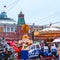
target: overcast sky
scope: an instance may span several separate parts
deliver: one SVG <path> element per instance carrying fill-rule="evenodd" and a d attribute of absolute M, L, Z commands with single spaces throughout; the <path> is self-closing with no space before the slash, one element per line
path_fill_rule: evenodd
<path fill-rule="evenodd" d="M 21 10 L 25 16 L 25 19 L 26 23 L 31 24 L 35 23 L 37 25 L 43 25 L 51 23 L 50 22 L 54 23 L 55 22 L 59 22 L 60 20 L 60 0 L 0 0 L 0 14 L 3 10 L 3 6 L 6 5 L 6 7 L 7 5 L 6 10 L 8 17 L 13 18 L 16 22 L 18 19 L 18 15 L 20 12 Z M 55 24 L 55 25 L 60 26 L 60 22 L 59 24 Z"/>

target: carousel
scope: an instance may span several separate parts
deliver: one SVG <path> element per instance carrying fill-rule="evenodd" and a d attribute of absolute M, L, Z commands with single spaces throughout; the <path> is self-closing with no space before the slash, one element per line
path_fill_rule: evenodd
<path fill-rule="evenodd" d="M 47 28 L 43 29 L 39 32 L 40 34 L 34 36 L 34 40 L 44 40 L 48 42 L 51 42 L 55 39 L 59 37 L 60 37 L 60 29 L 58 28 L 52 27 Z"/>

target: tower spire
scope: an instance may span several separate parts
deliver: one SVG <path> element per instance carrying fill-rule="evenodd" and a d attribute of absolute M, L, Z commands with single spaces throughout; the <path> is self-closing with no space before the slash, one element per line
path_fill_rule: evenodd
<path fill-rule="evenodd" d="M 18 15 L 18 21 L 17 25 L 20 25 L 25 24 L 24 14 L 23 14 L 21 10 L 20 13 Z"/>
<path fill-rule="evenodd" d="M 3 12 L 6 12 L 6 5 L 4 5 L 3 10 Z"/>

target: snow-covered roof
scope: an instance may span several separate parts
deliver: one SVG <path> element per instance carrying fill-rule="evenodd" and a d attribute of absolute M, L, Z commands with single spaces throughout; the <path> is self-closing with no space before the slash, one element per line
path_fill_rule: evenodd
<path fill-rule="evenodd" d="M 8 20 L 0 20 L 0 25 L 1 23 L 4 24 L 16 24 L 16 21 Z"/>
<path fill-rule="evenodd" d="M 55 28 L 51 27 L 52 28 L 46 28 L 41 31 L 60 31 L 60 29 L 59 28 Z"/>
<path fill-rule="evenodd" d="M 9 18 L 8 17 L 6 13 L 7 12 L 1 12 L 0 17 L 0 23 L 7 24 L 7 23 L 10 24 L 15 24 L 17 22 L 13 20 L 15 19 Z"/>

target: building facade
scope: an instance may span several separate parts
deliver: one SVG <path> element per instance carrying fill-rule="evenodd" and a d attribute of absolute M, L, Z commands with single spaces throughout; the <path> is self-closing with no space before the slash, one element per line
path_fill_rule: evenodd
<path fill-rule="evenodd" d="M 6 12 L 1 12 L 0 15 L 0 38 L 3 37 L 7 40 L 10 40 L 14 41 L 15 40 L 16 41 L 21 40 L 24 33 L 23 33 L 22 29 L 22 25 L 25 24 L 26 24 L 25 22 L 24 13 L 23 15 L 22 10 L 18 15 L 18 20 L 16 25 L 16 21 L 14 19 L 7 17 L 7 16 Z M 33 25 L 29 25 L 29 29 L 30 27 L 28 34 L 30 38 L 30 39 L 34 39 L 31 37 L 34 37 L 35 42 L 37 40 L 43 40 L 50 41 L 58 37 L 60 37 L 60 30 L 54 31 L 55 30 L 51 31 L 49 29 L 48 33 L 46 30 L 45 32 L 41 31 L 43 29 L 47 27 L 43 26 L 39 26 Z M 33 36 L 33 34 L 34 32 L 39 32 L 41 34 L 38 36 Z M 33 33 L 32 33 L 32 32 L 33 32 Z"/>
<path fill-rule="evenodd" d="M 8 39 L 6 38 L 10 39 L 11 33 L 15 33 L 16 27 L 16 20 L 15 22 L 12 18 L 8 18 L 6 12 L 1 12 L 0 17 L 0 38 L 3 37 L 6 39 Z"/>

